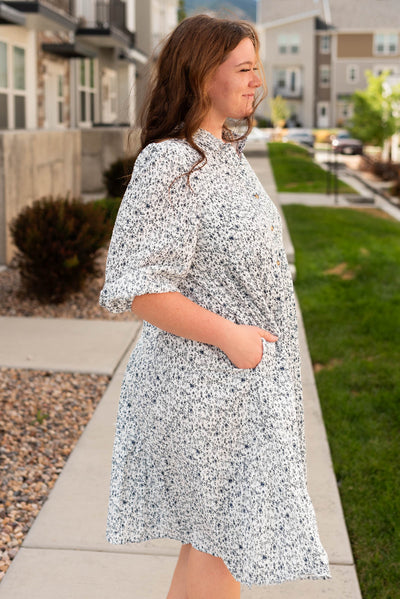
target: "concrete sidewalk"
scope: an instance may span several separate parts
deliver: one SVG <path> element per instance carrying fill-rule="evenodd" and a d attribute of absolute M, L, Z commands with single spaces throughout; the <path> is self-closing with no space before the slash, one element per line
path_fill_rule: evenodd
<path fill-rule="evenodd" d="M 103 354 L 101 363 L 114 370 L 113 378 L 93 417 L 84 432 L 0 586 L 1 599 L 124 599 L 165 599 L 180 546 L 177 542 L 162 540 L 133 545 L 115 546 L 105 543 L 105 531 L 114 426 L 121 382 L 127 358 L 139 334 L 139 323 L 108 323 L 108 331 L 103 331 L 101 322 L 74 321 L 75 332 L 68 338 L 64 334 L 68 327 L 63 321 L 56 335 L 57 324 L 49 318 L 39 324 L 42 355 L 41 368 L 45 368 L 44 356 L 48 356 L 48 368 L 62 369 L 62 359 L 55 360 L 55 339 L 62 340 L 64 356 L 71 360 L 68 370 L 84 363 L 89 344 L 96 338 Z M 338 599 L 361 599 L 358 583 L 332 465 L 303 326 L 300 318 L 300 343 L 301 347 L 310 493 L 315 507 L 322 541 L 328 552 L 333 578 L 329 581 L 299 581 L 271 587 L 255 587 L 251 590 L 243 589 L 242 599 Z M 0 339 L 0 357 L 7 355 L 8 340 L 18 331 L 20 357 L 15 347 L 15 365 L 20 367 L 26 364 L 26 347 L 36 347 L 39 332 L 32 326 L 20 326 L 30 319 L 7 319 L 7 340 L 3 334 Z M 265 153 L 249 153 L 249 159 L 272 198 L 277 200 L 273 178 Z M 293 250 L 288 233 L 285 229 L 285 242 L 289 255 Z M 86 345 L 77 341 L 79 325 Z M 114 344 L 114 335 L 120 338 Z"/>
<path fill-rule="evenodd" d="M 1 338 L 0 343 L 0 366 L 8 367 L 44 370 L 113 375 L 121 358 L 131 343 L 137 328 L 137 323 L 74 319 L 28 318 L 0 317 Z"/>

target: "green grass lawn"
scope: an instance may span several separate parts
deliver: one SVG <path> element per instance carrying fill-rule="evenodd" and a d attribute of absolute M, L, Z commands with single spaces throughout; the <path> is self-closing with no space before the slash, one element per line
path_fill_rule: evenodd
<path fill-rule="evenodd" d="M 278 192 L 295 192 L 318 193 L 326 193 L 327 185 L 327 173 L 313 162 L 312 158 L 307 150 L 295 144 L 279 142 L 268 143 L 268 151 L 277 187 Z M 339 180 L 338 187 L 339 193 L 356 194 L 355 190 Z"/>
<path fill-rule="evenodd" d="M 367 599 L 394 599 L 400 597 L 400 223 L 375 216 L 373 210 L 334 209 L 287 205 L 284 210 L 295 247 L 297 272 L 296 287 L 302 310 L 336 474 L 363 595 Z"/>

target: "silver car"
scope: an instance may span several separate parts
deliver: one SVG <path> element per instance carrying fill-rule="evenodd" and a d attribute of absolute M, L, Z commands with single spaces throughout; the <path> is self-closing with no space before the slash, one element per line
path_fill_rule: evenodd
<path fill-rule="evenodd" d="M 290 130 L 283 136 L 282 140 L 285 142 L 289 142 L 296 143 L 307 146 L 313 148 L 314 146 L 315 139 L 314 135 L 310 132 L 306 131 L 297 131 L 299 130 L 291 131 Z"/>

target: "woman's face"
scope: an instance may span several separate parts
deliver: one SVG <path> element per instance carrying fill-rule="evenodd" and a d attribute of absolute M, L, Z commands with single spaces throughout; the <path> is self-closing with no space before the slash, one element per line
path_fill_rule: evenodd
<path fill-rule="evenodd" d="M 234 50 L 229 53 L 227 59 L 217 69 L 210 81 L 207 90 L 208 95 L 211 101 L 211 107 L 209 115 L 223 122 L 228 118 L 241 119 L 253 113 L 254 96 L 256 89 L 262 84 L 258 75 L 256 54 L 252 41 L 248 38 L 244 38 Z"/>

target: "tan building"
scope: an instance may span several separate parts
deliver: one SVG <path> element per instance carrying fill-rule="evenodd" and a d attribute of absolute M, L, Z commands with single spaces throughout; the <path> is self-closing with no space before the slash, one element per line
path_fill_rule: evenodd
<path fill-rule="evenodd" d="M 138 136 L 128 136 L 129 126 L 136 124 L 137 102 L 143 84 L 141 67 L 146 65 L 156 44 L 177 22 L 177 0 L 0 0 L 0 264 L 9 263 L 15 253 L 8 225 L 23 207 L 44 196 L 68 196 L 75 197 L 104 195 L 103 172 L 110 164 L 125 153 L 134 153 L 138 147 Z"/>
<path fill-rule="evenodd" d="M 369 69 L 376 75 L 387 69 L 394 76 L 400 76 L 400 6 L 398 0 L 301 0 L 283 0 L 274 4 L 267 0 L 259 0 L 257 21 L 261 39 L 263 60 L 271 97 L 280 95 L 287 99 L 292 115 L 290 121 L 306 127 L 328 127 L 344 125 L 352 113 L 351 96 L 354 91 L 366 87 L 365 71 Z M 265 115 L 269 117 L 269 102 L 265 101 L 262 108 Z"/>
<path fill-rule="evenodd" d="M 136 92 L 138 109 L 139 113 L 142 107 L 148 83 L 148 78 L 151 67 L 157 55 L 160 44 L 170 32 L 174 29 L 177 24 L 178 8 L 178 0 L 136 0 L 136 18 L 138 25 L 136 35 L 136 43 L 138 48 L 149 57 L 149 63 L 138 65 L 138 74 L 136 84 Z"/>

